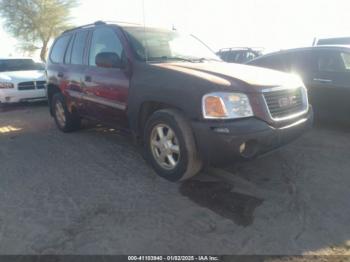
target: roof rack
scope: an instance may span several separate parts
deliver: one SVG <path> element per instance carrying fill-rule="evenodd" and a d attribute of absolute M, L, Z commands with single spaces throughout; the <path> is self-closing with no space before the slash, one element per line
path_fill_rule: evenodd
<path fill-rule="evenodd" d="M 74 30 L 80 29 L 87 28 L 95 26 L 111 24 L 123 25 L 121 24 L 130 25 L 135 25 L 140 26 L 141 24 L 129 22 L 119 21 L 96 21 L 96 22 L 89 24 L 84 25 L 77 27 L 69 29 L 63 32 L 64 33 L 70 32 Z"/>
<path fill-rule="evenodd" d="M 104 23 L 111 24 L 120 24 L 131 25 L 140 26 L 143 24 L 131 22 L 120 21 L 116 21 L 110 20 L 108 21 L 104 21 Z"/>
<path fill-rule="evenodd" d="M 84 25 L 77 27 L 69 29 L 63 32 L 64 33 L 70 32 L 74 30 L 80 29 L 87 28 L 100 25 L 106 25 L 106 23 L 102 21 L 96 21 L 96 22 L 89 24 Z"/>

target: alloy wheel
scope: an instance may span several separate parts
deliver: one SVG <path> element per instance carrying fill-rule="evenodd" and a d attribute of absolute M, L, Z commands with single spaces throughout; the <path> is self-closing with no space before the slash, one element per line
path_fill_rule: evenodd
<path fill-rule="evenodd" d="M 55 106 L 55 114 L 58 122 L 61 127 L 64 127 L 66 123 L 65 111 L 64 110 L 62 103 L 60 101 L 56 101 Z"/>
<path fill-rule="evenodd" d="M 179 163 L 181 155 L 178 139 L 175 133 L 172 128 L 165 124 L 158 124 L 152 129 L 150 142 L 151 144 L 151 148 L 154 158 L 159 165 L 163 168 L 167 170 L 172 170 L 176 168 Z"/>

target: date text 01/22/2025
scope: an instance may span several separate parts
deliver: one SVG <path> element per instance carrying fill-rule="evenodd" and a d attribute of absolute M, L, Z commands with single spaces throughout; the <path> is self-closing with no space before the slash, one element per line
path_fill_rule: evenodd
<path fill-rule="evenodd" d="M 128 261 L 201 261 L 205 262 L 216 261 L 220 261 L 219 257 L 217 256 L 128 256 Z"/>

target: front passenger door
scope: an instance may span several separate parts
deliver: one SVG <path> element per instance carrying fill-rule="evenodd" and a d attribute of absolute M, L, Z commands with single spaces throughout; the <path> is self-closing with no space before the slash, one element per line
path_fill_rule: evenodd
<path fill-rule="evenodd" d="M 88 100 L 89 104 L 89 116 L 108 124 L 124 127 L 127 123 L 126 118 L 127 103 L 129 83 L 129 77 L 125 69 L 126 62 L 126 58 L 123 45 L 119 38 L 117 29 L 106 27 L 101 27 L 95 29 L 92 35 L 89 56 L 89 64 L 88 68 L 85 72 L 84 80 L 84 84 L 86 92 L 85 100 Z M 106 67 L 102 67 L 96 64 L 96 57 L 101 53 L 106 54 L 110 54 L 117 57 L 122 63 L 118 68 L 112 66 Z"/>

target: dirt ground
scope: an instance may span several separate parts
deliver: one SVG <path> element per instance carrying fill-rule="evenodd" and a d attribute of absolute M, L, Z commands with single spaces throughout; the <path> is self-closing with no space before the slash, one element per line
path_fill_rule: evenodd
<path fill-rule="evenodd" d="M 76 133 L 64 134 L 57 130 L 45 104 L 8 106 L 0 111 L 0 254 L 193 254 L 292 255 L 311 254 L 326 255 L 335 254 L 339 255 L 350 254 L 350 189 L 350 130 L 338 127 L 318 127 L 287 147 L 251 162 L 233 163 L 231 167 L 224 169 L 210 168 L 193 180 L 180 184 L 170 183 L 157 177 L 151 168 L 147 166 L 128 136 L 116 130 L 98 126 L 89 126 Z"/>

